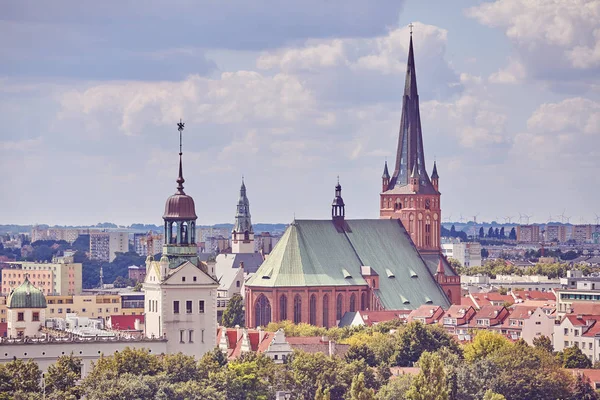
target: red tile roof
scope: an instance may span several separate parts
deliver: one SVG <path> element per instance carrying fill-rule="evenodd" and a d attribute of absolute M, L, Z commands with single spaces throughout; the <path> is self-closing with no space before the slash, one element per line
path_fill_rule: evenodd
<path fill-rule="evenodd" d="M 538 307 L 530 306 L 518 305 L 516 305 L 512 307 L 511 306 L 509 318 L 512 319 L 528 319 Z"/>
<path fill-rule="evenodd" d="M 556 296 L 552 291 L 547 292 L 543 292 L 538 290 L 526 291 L 522 290 L 520 291 L 512 291 L 513 295 L 518 298 L 524 300 L 528 299 L 535 300 L 549 300 L 556 301 Z"/>
<path fill-rule="evenodd" d="M 573 310 L 573 314 L 592 315 L 600 315 L 600 303 L 584 302 L 573 302 L 571 306 L 572 310 Z"/>
<path fill-rule="evenodd" d="M 142 325 L 144 322 L 144 315 L 111 315 L 110 318 L 111 329 L 116 330 L 135 330 L 135 321 L 139 320 Z"/>
<path fill-rule="evenodd" d="M 596 389 L 600 387 L 600 370 L 596 369 L 568 369 L 565 371 L 572 373 L 574 377 L 575 376 L 579 375 L 577 374 L 582 374 L 586 377 L 590 379 L 592 386 L 592 388 Z"/>
<path fill-rule="evenodd" d="M 462 297 L 461 300 L 461 306 L 466 307 L 470 306 L 474 308 L 478 308 L 477 306 L 470 297 L 466 296 L 468 297 Z"/>

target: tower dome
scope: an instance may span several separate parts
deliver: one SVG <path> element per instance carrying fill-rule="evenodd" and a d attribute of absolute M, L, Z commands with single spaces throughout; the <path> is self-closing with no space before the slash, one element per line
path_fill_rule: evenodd
<path fill-rule="evenodd" d="M 195 204 L 193 199 L 190 195 L 185 194 L 183 184 L 185 182 L 182 171 L 182 161 L 181 157 L 182 155 L 180 152 L 179 169 L 179 175 L 176 182 L 178 183 L 177 192 L 168 198 L 165 205 L 165 211 L 163 217 L 164 221 L 175 221 L 196 220 L 197 216 L 195 212 Z"/>
<path fill-rule="evenodd" d="M 36 288 L 29 280 L 26 275 L 24 282 L 10 293 L 7 302 L 7 308 L 11 309 L 20 308 L 31 308 L 35 309 L 42 308 L 46 308 L 47 306 L 46 298 L 40 289 Z"/>

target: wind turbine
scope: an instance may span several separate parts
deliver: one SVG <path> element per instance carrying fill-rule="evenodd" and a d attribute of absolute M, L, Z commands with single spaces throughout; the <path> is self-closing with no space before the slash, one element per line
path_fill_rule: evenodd
<path fill-rule="evenodd" d="M 595 215 L 595 217 L 596 225 L 600 225 L 600 214 L 599 216 L 596 212 Z"/>
<path fill-rule="evenodd" d="M 446 220 L 446 222 L 451 222 L 452 214 L 449 214 Z"/>
<path fill-rule="evenodd" d="M 513 223 L 511 222 L 514 217 L 515 216 L 506 216 L 505 218 L 504 216 L 505 222 L 506 224 L 507 220 L 509 224 Z"/>
<path fill-rule="evenodd" d="M 477 213 L 477 214 L 473 216 L 473 221 L 476 225 L 477 223 L 477 216 L 481 213 Z"/>
<path fill-rule="evenodd" d="M 464 216 L 463 218 L 462 214 L 460 214 L 459 222 L 462 223 L 464 223 Z"/>

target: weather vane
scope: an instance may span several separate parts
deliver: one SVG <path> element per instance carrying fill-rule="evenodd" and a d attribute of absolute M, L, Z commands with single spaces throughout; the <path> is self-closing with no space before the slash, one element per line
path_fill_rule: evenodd
<path fill-rule="evenodd" d="M 414 24 L 413 26 L 412 21 L 408 26 L 410 29 L 410 34 L 412 37 L 413 31 Z"/>
<path fill-rule="evenodd" d="M 185 124 L 185 122 L 184 124 L 180 118 L 180 122 L 178 123 L 177 123 L 179 134 L 180 132 L 180 151 L 179 153 L 181 156 L 182 152 L 182 131 L 184 130 Z"/>

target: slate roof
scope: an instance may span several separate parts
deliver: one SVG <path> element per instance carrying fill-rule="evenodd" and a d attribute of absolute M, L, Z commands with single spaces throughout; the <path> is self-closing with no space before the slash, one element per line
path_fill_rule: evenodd
<path fill-rule="evenodd" d="M 46 298 L 40 289 L 36 288 L 29 280 L 26 275 L 24 282 L 19 286 L 11 291 L 6 302 L 8 308 L 46 308 L 47 306 Z"/>
<path fill-rule="evenodd" d="M 331 220 L 296 220 L 288 228 L 270 255 L 253 276 L 245 284 L 249 287 L 354 286 L 367 284 L 361 273 L 361 266 L 369 266 L 379 274 L 379 290 L 376 291 L 383 306 L 387 309 L 399 310 L 404 309 L 414 309 L 423 304 L 433 304 L 447 307 L 451 304 L 439 286 L 399 220 L 391 219 L 378 219 L 376 220 L 345 220 L 346 228 L 340 232 Z"/>

